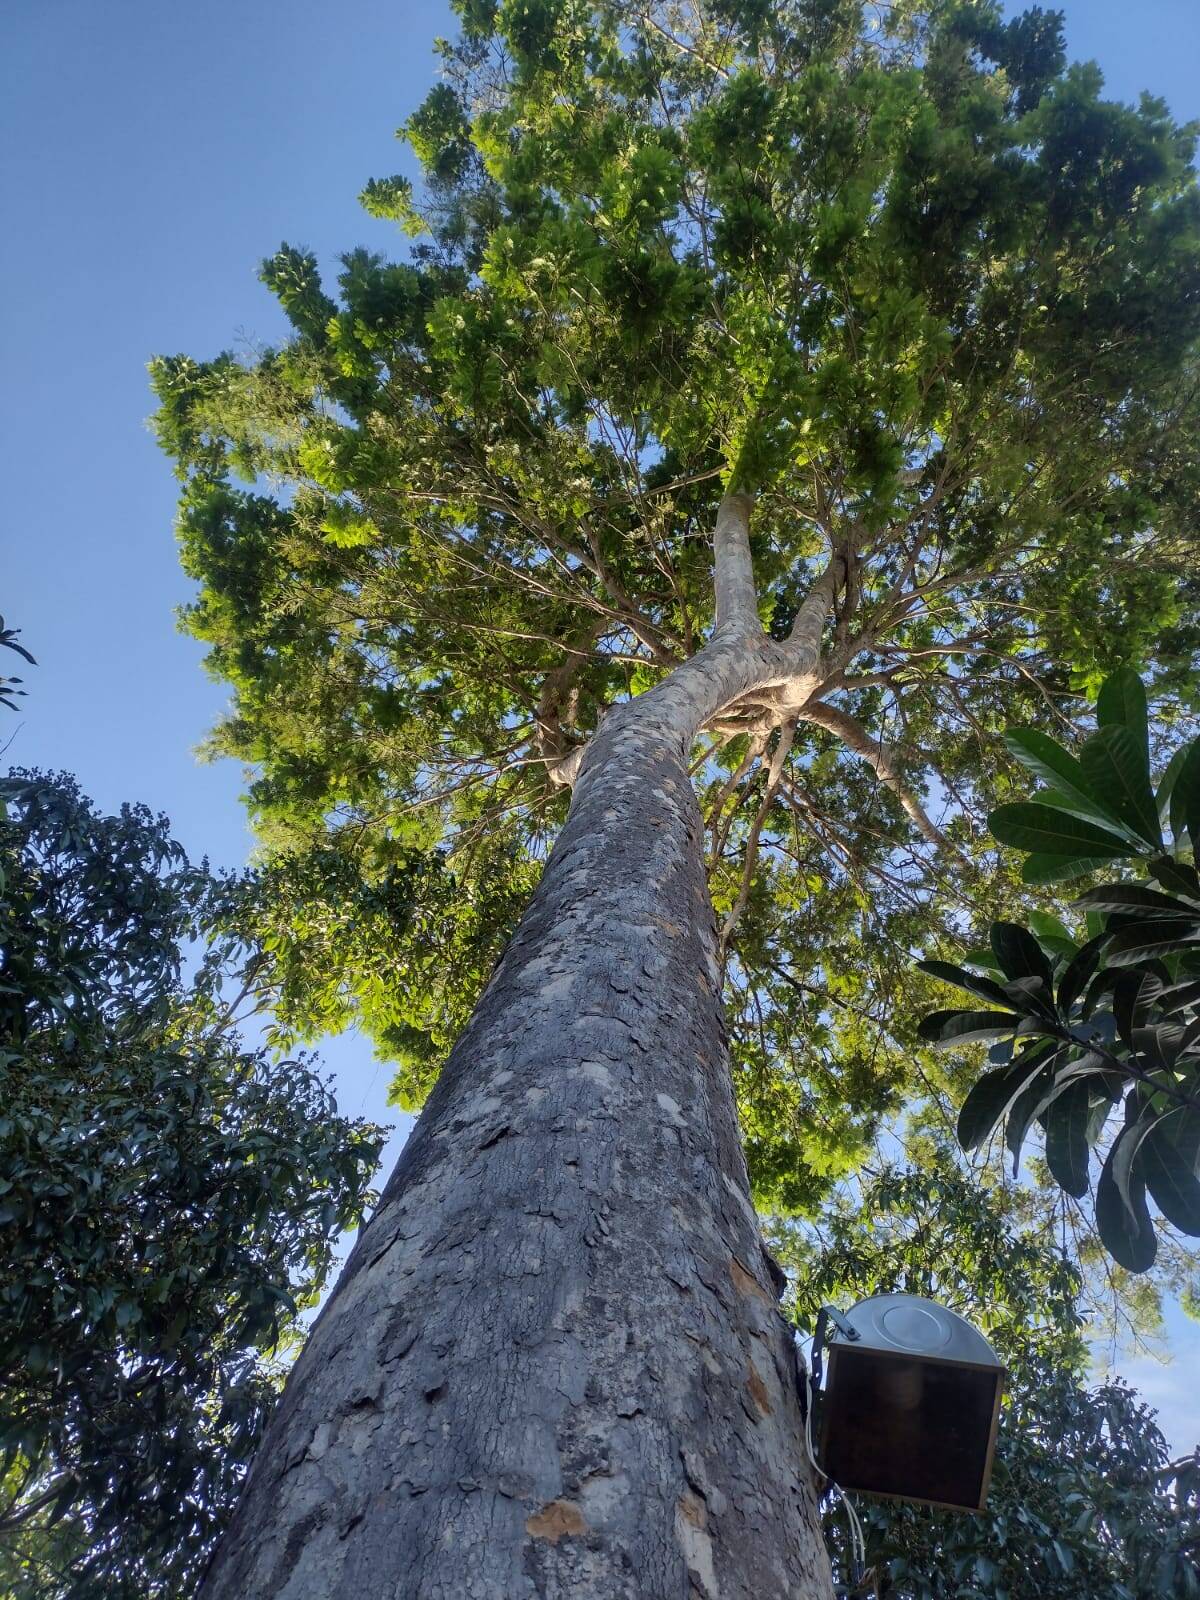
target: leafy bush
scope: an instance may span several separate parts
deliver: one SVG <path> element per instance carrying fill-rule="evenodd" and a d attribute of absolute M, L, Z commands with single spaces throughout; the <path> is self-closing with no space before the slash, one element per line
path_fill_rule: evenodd
<path fill-rule="evenodd" d="M 281 1359 L 298 1333 L 297 1312 L 314 1300 L 328 1272 L 337 1234 L 360 1218 L 383 1139 L 380 1128 L 342 1118 L 311 1064 L 247 1049 L 230 1026 L 234 1008 L 221 998 L 220 964 L 195 943 L 238 886 L 188 862 L 164 820 L 137 805 L 100 817 L 69 778 L 23 773 L 3 784 L 6 813 L 0 821 L 0 1450 L 0 1589 L 15 1600 L 175 1598 L 189 1591 L 235 1495 L 274 1398 Z"/>

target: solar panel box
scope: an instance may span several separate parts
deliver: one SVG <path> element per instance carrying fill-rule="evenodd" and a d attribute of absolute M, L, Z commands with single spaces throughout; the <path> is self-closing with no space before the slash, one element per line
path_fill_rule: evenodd
<path fill-rule="evenodd" d="M 963 1318 L 937 1303 L 914 1296 L 893 1294 L 864 1300 L 838 1319 L 849 1328 L 836 1330 L 828 1341 L 826 1382 L 821 1394 L 819 1432 L 821 1469 L 844 1489 L 953 1509 L 982 1510 L 989 1487 L 1005 1370 L 986 1339 Z"/>

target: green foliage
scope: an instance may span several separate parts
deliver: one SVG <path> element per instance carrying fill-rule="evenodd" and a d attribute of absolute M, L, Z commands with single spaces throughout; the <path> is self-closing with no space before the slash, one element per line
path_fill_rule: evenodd
<path fill-rule="evenodd" d="M 392 1086 L 393 1099 L 407 1110 L 421 1106 L 451 1045 L 468 1020 L 478 995 L 479 974 L 490 972 L 502 954 L 506 930 L 513 925 L 534 887 L 529 864 L 501 853 L 477 864 L 469 879 L 460 882 L 440 852 L 396 847 L 369 864 L 342 839 L 304 852 L 280 851 L 243 879 L 219 921 L 221 939 L 234 941 L 251 963 L 254 989 L 272 1009 L 267 1039 L 281 1047 L 296 1039 L 312 1041 L 361 1021 L 384 1057 L 399 1064 Z"/>
<path fill-rule="evenodd" d="M 20 677 L 11 675 L 0 675 L 0 704 L 11 710 L 17 710 L 16 698 L 24 695 L 27 691 L 18 687 L 23 681 Z M 36 664 L 35 659 L 28 650 L 16 641 L 21 630 L 4 627 L 4 618 L 0 615 L 0 646 L 8 649 L 19 655 L 30 664 Z"/>
<path fill-rule="evenodd" d="M 1200 739 L 1178 749 L 1155 788 L 1152 783 L 1146 692 L 1137 674 L 1127 668 L 1104 681 L 1096 704 L 1097 729 L 1083 742 L 1078 759 L 1036 730 L 1015 729 L 1008 741 L 1015 755 L 1048 785 L 1035 802 L 1007 804 L 992 812 L 988 825 L 1000 841 L 1031 851 L 1022 875 L 1034 884 L 1078 876 L 1117 860 L 1135 860 L 1150 881 L 1123 880 L 1090 888 L 1073 903 L 1087 919 L 1078 939 L 1054 917 L 1031 918 L 1031 930 L 1005 922 L 992 924 L 991 955 L 972 962 L 995 976 L 937 961 L 922 962 L 923 970 L 991 1003 L 988 1011 L 936 1011 L 922 1021 L 920 1035 L 946 1049 L 977 1040 L 996 1040 L 991 1059 L 1001 1062 L 977 1081 L 962 1106 L 958 1132 L 965 1149 L 979 1147 L 1004 1120 L 1015 1165 L 1030 1126 L 1041 1125 L 1050 1175 L 1072 1197 L 1089 1193 L 1089 1151 L 1110 1135 L 1095 1192 L 1095 1219 L 1105 1247 L 1127 1271 L 1145 1271 L 1158 1251 L 1147 1193 L 1167 1221 L 1188 1236 L 1200 1236 L 1200 881 L 1193 858 L 1200 831 Z M 1119 1106 L 1122 1125 L 1112 1134 L 1110 1119 Z"/>
<path fill-rule="evenodd" d="M 1187 695 L 1200 638 L 1189 542 L 1200 491 L 1195 353 L 1200 329 L 1200 221 L 1191 130 L 1151 99 L 1129 108 L 1106 100 L 1094 69 L 1068 68 L 1056 13 L 1005 18 L 997 4 L 865 8 L 849 0 L 729 0 L 697 9 L 602 0 L 462 0 L 460 39 L 439 46 L 444 79 L 402 127 L 424 180 L 374 179 L 362 201 L 415 240 L 404 263 L 352 251 L 327 287 L 310 256 L 285 245 L 262 270 L 295 335 L 251 361 L 160 358 L 152 366 L 159 436 L 181 479 L 181 558 L 199 593 L 184 619 L 233 699 L 211 747 L 250 768 L 249 804 L 267 852 L 308 864 L 280 888 L 296 927 L 272 932 L 299 952 L 333 902 L 313 869 L 327 863 L 344 890 L 405 902 L 385 928 L 398 998 L 387 1000 L 369 940 L 338 936 L 339 975 L 297 958 L 287 982 L 296 1032 L 355 1016 L 401 1065 L 397 1092 L 415 1104 L 433 1079 L 448 1037 L 433 1009 L 457 1020 L 482 985 L 565 814 L 546 769 L 588 738 L 611 702 L 643 690 L 697 650 L 714 621 L 709 533 L 724 485 L 758 490 L 752 538 L 765 615 L 787 626 L 832 551 L 853 549 L 829 634 L 836 663 L 817 695 L 863 724 L 865 748 L 887 747 L 907 795 L 944 797 L 962 870 L 920 842 L 893 788 L 827 728 L 802 720 L 772 796 L 736 725 L 695 752 L 718 916 L 744 901 L 727 975 L 737 1083 L 758 1197 L 772 1206 L 810 1208 L 904 1095 L 954 1076 L 909 1039 L 929 990 L 906 956 L 936 950 L 978 892 L 992 915 L 1020 916 L 1025 889 L 979 866 L 975 818 L 1012 782 L 1000 732 L 1015 717 L 1047 729 L 1115 665 L 1152 661 L 1159 693 Z M 1095 860 L 1112 829 L 1061 808 L 1049 841 Z M 1147 821 L 1131 791 L 1115 837 Z M 1117 737 L 1095 758 L 1119 770 L 1128 754 Z"/>
<path fill-rule="evenodd" d="M 236 1000 L 253 974 L 230 950 L 198 944 L 246 887 L 189 864 L 164 820 L 134 805 L 109 818 L 96 813 L 69 778 L 17 772 L 2 785 L 6 811 L 0 823 L 0 1433 L 0 1588 L 15 1599 L 138 1600 L 189 1593 L 233 1500 L 274 1398 L 280 1365 L 329 1269 L 338 1232 L 359 1220 L 382 1141 L 381 1129 L 342 1118 L 312 1065 L 246 1048 L 231 1027 Z"/>
<path fill-rule="evenodd" d="M 933 1148 L 920 1170 L 883 1166 L 863 1181 L 858 1193 L 826 1211 L 815 1230 L 779 1224 L 771 1243 L 793 1279 L 788 1308 L 800 1326 L 812 1329 L 819 1306 L 895 1291 L 933 1297 L 984 1330 L 1008 1369 L 996 1458 L 986 1510 L 976 1516 L 859 1497 L 868 1555 L 888 1600 L 1072 1600 L 1192 1600 L 1200 1591 L 1195 1553 L 1200 1524 L 1200 1454 L 1173 1465 L 1153 1414 L 1120 1382 L 1088 1389 L 1079 1281 L 1016 1189 L 990 1188 L 959 1168 L 948 1150 Z M 846 1571 L 845 1517 L 833 1497 L 826 1510 L 827 1535 Z"/>

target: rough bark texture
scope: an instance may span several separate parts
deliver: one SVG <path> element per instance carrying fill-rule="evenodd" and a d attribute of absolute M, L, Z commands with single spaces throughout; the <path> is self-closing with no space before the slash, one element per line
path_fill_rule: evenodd
<path fill-rule="evenodd" d="M 699 815 L 684 763 L 699 715 L 763 671 L 764 646 L 717 641 L 653 692 L 610 713 L 590 746 L 566 823 L 535 899 L 450 1060 L 292 1375 L 237 1514 L 203 1589 L 204 1600 L 634 1600 L 830 1600 L 832 1589 L 804 1452 L 792 1351 L 749 1197 L 728 1071 L 713 915 L 701 864 Z"/>

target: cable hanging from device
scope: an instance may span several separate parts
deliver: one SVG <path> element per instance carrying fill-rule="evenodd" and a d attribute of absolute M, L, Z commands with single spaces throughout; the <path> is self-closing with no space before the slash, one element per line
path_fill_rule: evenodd
<path fill-rule="evenodd" d="M 798 1350 L 802 1381 L 805 1386 L 804 1424 L 805 1446 L 809 1462 L 820 1480 L 839 1497 L 846 1514 L 850 1538 L 850 1587 L 846 1595 L 853 1596 L 859 1592 L 867 1577 L 865 1537 L 859 1517 L 847 1493 L 821 1466 L 817 1460 L 813 1444 L 812 1432 L 813 1418 L 823 1370 L 823 1354 L 827 1327 L 831 1321 L 839 1332 L 851 1342 L 857 1341 L 860 1335 L 833 1306 L 822 1306 L 818 1313 L 811 1348 L 811 1362 L 805 1365 L 802 1352 Z"/>

